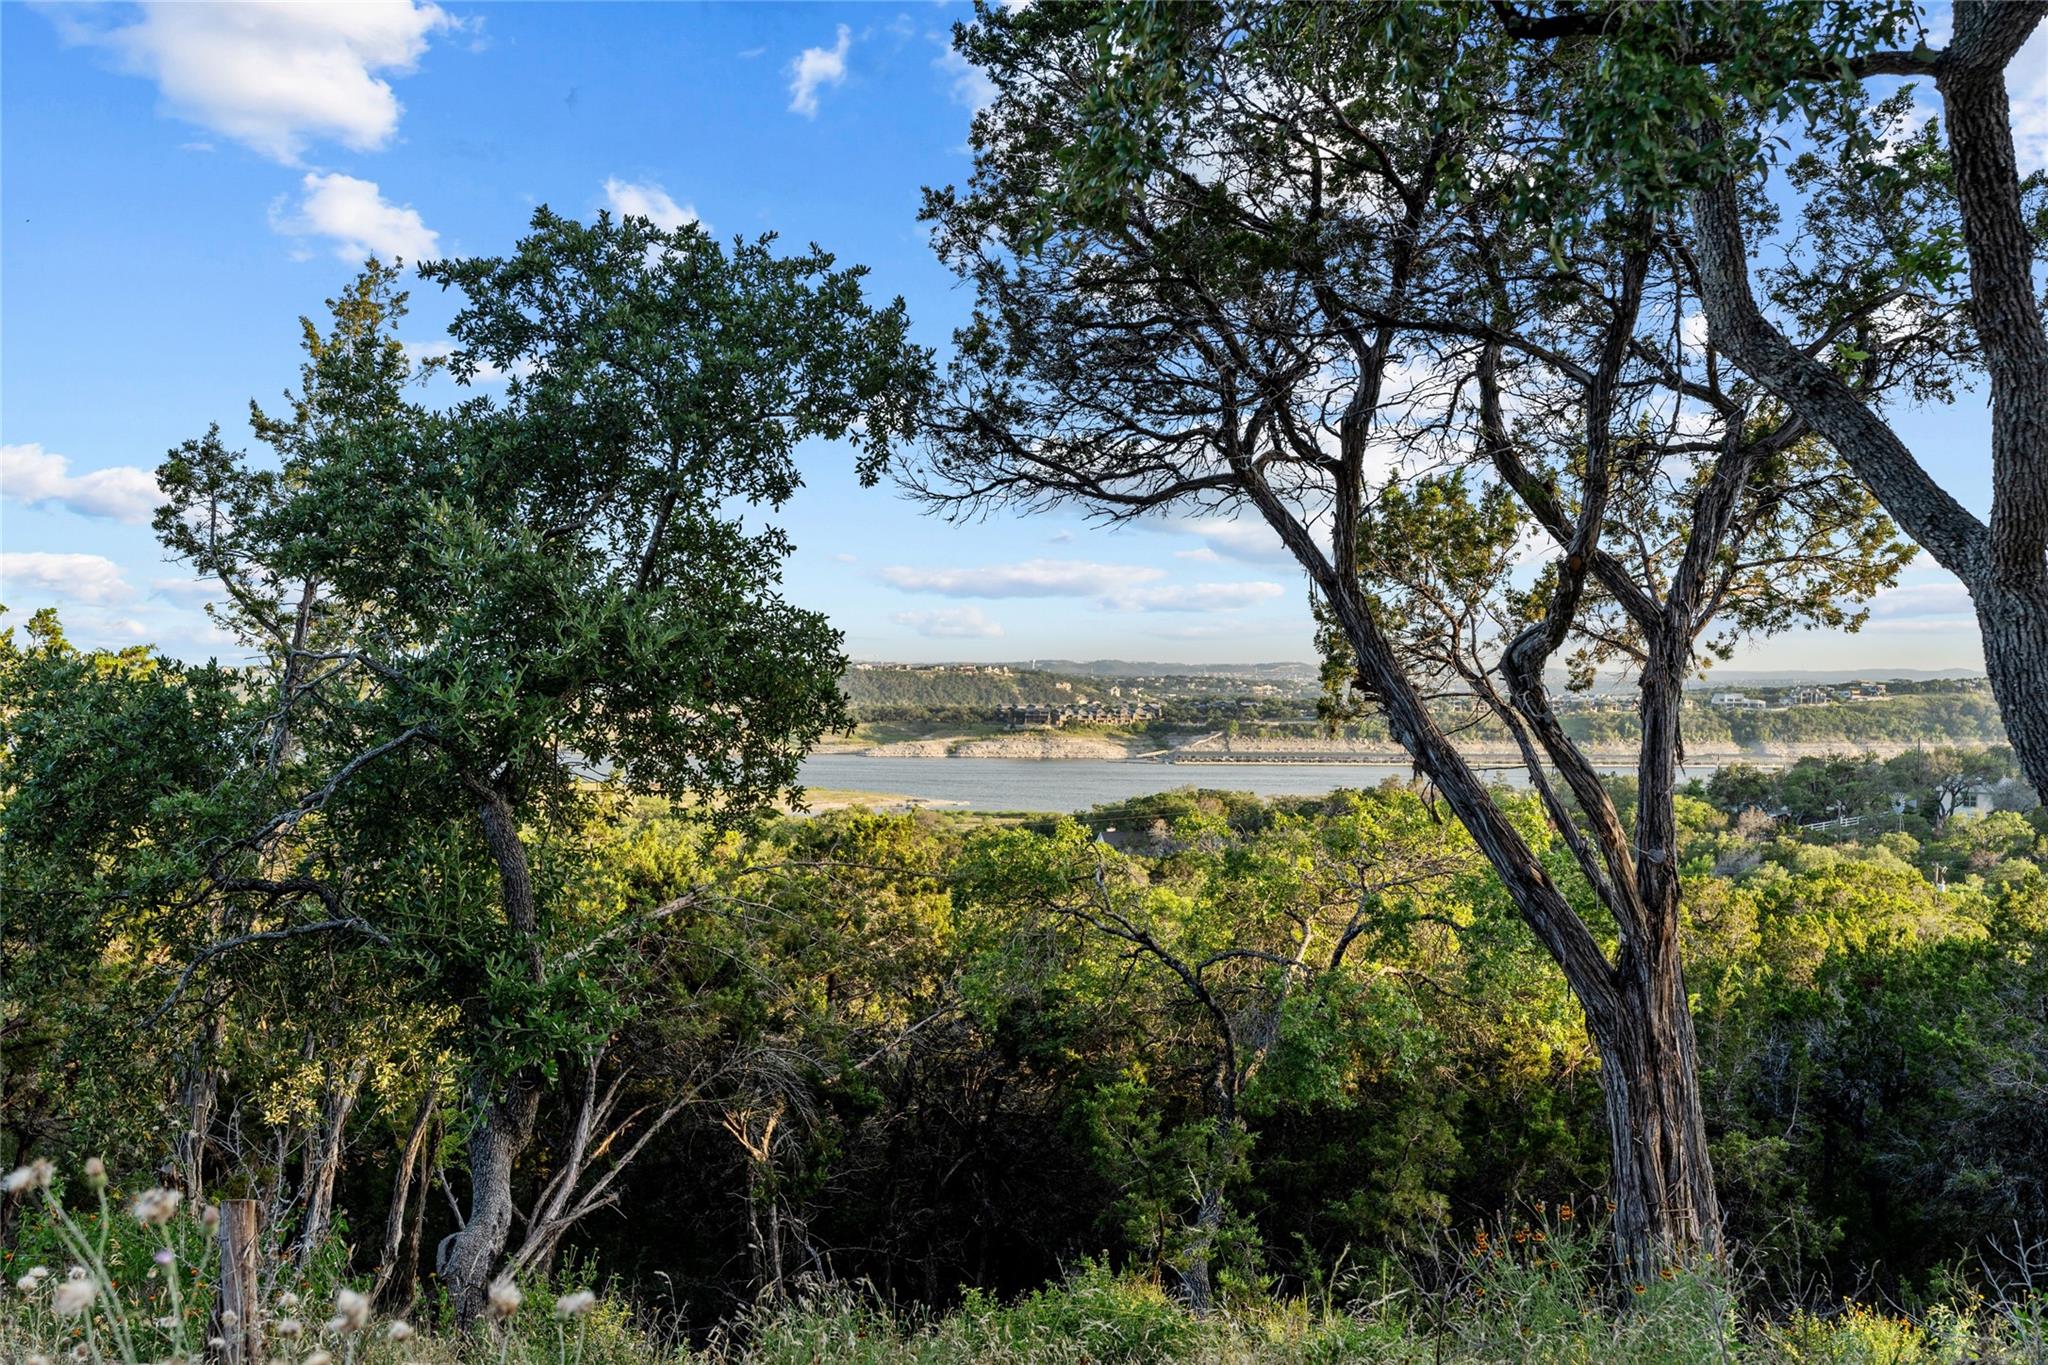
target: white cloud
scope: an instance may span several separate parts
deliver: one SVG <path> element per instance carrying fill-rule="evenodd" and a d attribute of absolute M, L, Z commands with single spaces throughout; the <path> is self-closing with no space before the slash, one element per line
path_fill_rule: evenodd
<path fill-rule="evenodd" d="M 104 556 L 80 553 L 22 552 L 0 552 L 0 601 L 14 602 L 25 594 L 46 594 L 80 603 L 105 604 L 126 599 L 133 593 L 116 564 Z"/>
<path fill-rule="evenodd" d="M 2007 68 L 2007 81 L 2017 164 L 2020 175 L 2048 166 L 2048 27 L 2038 28 Z"/>
<path fill-rule="evenodd" d="M 1270 601 L 1281 596 L 1285 590 L 1279 584 L 1261 581 L 1223 583 L 1219 582 L 1139 588 L 1117 593 L 1110 600 L 1112 605 L 1125 609 L 1144 611 L 1198 611 L 1231 610 Z"/>
<path fill-rule="evenodd" d="M 1202 540 L 1206 548 L 1221 557 L 1246 562 L 1265 564 L 1292 564 L 1293 555 L 1265 522 L 1254 518 L 1232 519 L 1178 518 L 1174 519 L 1142 521 L 1137 524 L 1147 528 L 1194 536 Z"/>
<path fill-rule="evenodd" d="M 790 110 L 814 119 L 818 111 L 817 92 L 820 86 L 839 87 L 844 81 L 847 69 L 846 60 L 852 40 L 849 27 L 843 24 L 837 26 L 836 44 L 830 49 L 815 47 L 805 49 L 790 65 Z"/>
<path fill-rule="evenodd" d="M 1207 563 L 1220 562 L 1222 556 L 1207 545 L 1193 549 L 1174 551 L 1175 558 Z"/>
<path fill-rule="evenodd" d="M 72 475 L 67 457 L 46 451 L 37 443 L 0 445 L 0 494 L 23 505 L 57 505 L 83 516 L 106 518 L 132 524 L 147 524 L 163 499 L 153 474 L 135 466 L 118 466 Z"/>
<path fill-rule="evenodd" d="M 223 600 L 226 595 L 225 586 L 218 578 L 159 578 L 152 581 L 151 590 L 154 595 L 169 601 L 194 605 Z"/>
<path fill-rule="evenodd" d="M 996 599 L 1062 597 L 1091 600 L 1104 609 L 1152 612 L 1230 610 L 1273 600 L 1286 590 L 1271 582 L 1204 583 L 1177 585 L 1159 583 L 1166 571 L 1153 567 L 1039 558 L 1013 564 L 960 568 L 883 567 L 876 572 L 883 581 L 901 590 L 955 597 Z"/>
<path fill-rule="evenodd" d="M 895 622 L 929 638 L 996 638 L 1004 635 L 1001 625 L 988 617 L 979 607 L 897 612 L 891 617 Z"/>
<path fill-rule="evenodd" d="M 1975 611 L 1967 590 L 1960 582 L 1951 580 L 1902 585 L 1887 589 L 1875 595 L 1868 604 L 1872 622 L 1888 625 L 1957 618 L 1974 621 Z"/>
<path fill-rule="evenodd" d="M 408 360 L 416 368 L 432 361 L 446 361 L 457 353 L 458 347 L 450 341 L 406 341 L 401 344 Z M 507 372 L 488 362 L 479 361 L 469 382 L 473 386 L 497 384 L 506 381 Z M 521 358 L 513 362 L 508 373 L 524 380 L 535 373 L 538 368 L 532 360 Z"/>
<path fill-rule="evenodd" d="M 933 64 L 948 80 L 950 97 L 954 102 L 977 112 L 993 103 L 997 96 L 996 87 L 987 74 L 973 64 L 955 47 L 949 44 Z"/>
<path fill-rule="evenodd" d="M 309 173 L 302 179 L 303 196 L 295 212 L 285 214 L 282 201 L 271 210 L 273 229 L 287 236 L 320 236 L 332 239 L 335 256 L 356 265 L 372 254 L 388 262 L 399 259 L 416 262 L 437 257 L 439 234 L 425 226 L 417 210 L 385 201 L 376 183 L 344 175 Z"/>
<path fill-rule="evenodd" d="M 607 207 L 616 215 L 645 218 L 653 222 L 655 226 L 669 232 L 700 221 L 693 205 L 679 205 L 661 185 L 652 182 L 642 183 L 628 182 L 615 177 L 608 177 L 604 186 Z"/>
<path fill-rule="evenodd" d="M 415 70 L 433 35 L 465 26 L 434 4 L 402 0 L 359 0 L 355 3 L 158 3 L 140 4 L 133 22 L 100 28 L 70 8 L 53 12 L 66 37 L 112 51 L 124 69 L 155 81 L 167 112 L 239 142 L 272 159 L 294 165 L 311 138 L 328 138 L 361 152 L 383 147 L 395 133 L 403 107 L 380 74 L 405 75 Z"/>
<path fill-rule="evenodd" d="M 885 566 L 878 571 L 882 580 L 899 589 L 958 597 L 1005 598 L 1036 597 L 1103 597 L 1135 584 L 1157 581 L 1165 572 L 1157 568 L 1038 558 L 1015 564 L 964 568 L 921 568 L 909 566 Z"/>

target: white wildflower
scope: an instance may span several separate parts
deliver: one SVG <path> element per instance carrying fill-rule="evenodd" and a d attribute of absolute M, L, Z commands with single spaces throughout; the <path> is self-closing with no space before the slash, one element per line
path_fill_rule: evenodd
<path fill-rule="evenodd" d="M 510 1279 L 499 1279 L 491 1284 L 488 1291 L 488 1311 L 492 1317 L 501 1319 L 510 1317 L 518 1310 L 524 1295 Z"/>
<path fill-rule="evenodd" d="M 146 1225 L 159 1226 L 168 1223 L 175 1214 L 183 1198 L 181 1191 L 159 1187 L 148 1190 L 137 1196 L 131 1206 L 131 1214 L 137 1221 Z"/>
<path fill-rule="evenodd" d="M 89 1310 L 99 1295 L 99 1284 L 88 1276 L 83 1278 L 69 1279 L 57 1287 L 52 1298 L 52 1308 L 61 1316 L 76 1316 Z"/>
<path fill-rule="evenodd" d="M 370 1313 L 370 1303 L 362 1293 L 349 1289 L 340 1289 L 335 1297 L 335 1317 L 342 1325 L 340 1330 L 351 1333 L 360 1331 L 368 1324 Z"/>
<path fill-rule="evenodd" d="M 54 1164 L 45 1159 L 39 1159 L 15 1169 L 0 1179 L 0 1191 L 10 1194 L 49 1188 L 55 1172 Z"/>
<path fill-rule="evenodd" d="M 279 1337 L 287 1339 L 297 1338 L 303 1332 L 303 1325 L 299 1320 L 292 1318 L 284 1318 L 276 1321 L 273 1325 L 273 1329 Z"/>
<path fill-rule="evenodd" d="M 403 1320 L 393 1320 L 387 1326 L 385 1335 L 391 1342 L 401 1342 L 407 1340 L 415 1333 L 411 1325 Z"/>
<path fill-rule="evenodd" d="M 589 1312 L 596 1302 L 596 1295 L 590 1290 L 579 1290 L 562 1296 L 557 1299 L 554 1311 L 558 1318 L 578 1318 Z"/>

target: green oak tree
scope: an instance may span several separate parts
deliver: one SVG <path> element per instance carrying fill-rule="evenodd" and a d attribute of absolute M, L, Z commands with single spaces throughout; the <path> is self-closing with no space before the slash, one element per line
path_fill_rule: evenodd
<path fill-rule="evenodd" d="M 306 896 L 333 896 L 376 874 L 375 850 L 438 844 L 452 869 L 439 879 L 462 930 L 439 957 L 465 1018 L 464 1122 L 470 1189 L 466 1221 L 438 1258 L 462 1321 L 478 1314 L 514 1221 L 513 1176 L 562 1059 L 590 1051 L 607 1017 L 585 973 L 560 970 L 561 891 L 595 776 L 619 791 L 688 797 L 712 823 L 741 819 L 794 784 L 802 750 L 844 719 L 837 632 L 779 592 L 786 536 L 763 518 L 798 489 L 797 446 L 812 438 L 852 440 L 865 478 L 908 433 L 929 358 L 907 340 L 903 307 L 869 304 L 861 276 L 818 249 L 783 255 L 769 239 L 723 245 L 695 224 L 666 232 L 639 218 L 578 223 L 541 209 L 512 255 L 429 264 L 421 274 L 459 296 L 449 371 L 469 392 L 449 408 L 432 409 L 405 392 L 416 373 L 396 332 L 403 305 L 394 269 L 375 264 L 336 305 L 330 333 L 307 324 L 306 380 L 287 417 L 255 421 L 276 461 L 256 464 L 209 435 L 174 452 L 158 475 L 172 499 L 158 519 L 167 544 L 225 587 L 224 623 L 265 658 L 274 696 L 266 739 L 277 770 L 274 812 L 225 847 L 244 862 L 274 863 L 301 829 L 350 821 L 361 859 L 307 878 Z M 501 376 L 503 397 L 483 395 L 478 382 Z"/>

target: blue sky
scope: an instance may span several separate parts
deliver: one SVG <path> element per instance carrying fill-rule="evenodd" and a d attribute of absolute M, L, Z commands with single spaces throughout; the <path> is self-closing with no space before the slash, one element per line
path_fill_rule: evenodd
<path fill-rule="evenodd" d="M 11 619 L 56 604 L 81 644 L 151 642 L 193 659 L 228 649 L 201 614 L 204 588 L 162 557 L 147 526 L 152 469 L 166 450 L 215 422 L 242 444 L 250 398 L 272 399 L 297 377 L 297 316 L 319 310 L 371 248 L 415 258 L 504 251 L 539 202 L 581 216 L 605 206 L 704 221 L 722 236 L 773 231 L 869 265 L 877 294 L 905 296 L 920 339 L 942 347 L 968 300 L 931 255 L 915 219 L 921 187 L 965 179 L 965 132 L 981 87 L 948 47 L 965 5 L 422 5 L 401 1 L 356 6 L 0 6 L 0 346 L 0 576 Z M 821 444 L 805 452 L 807 486 L 782 517 L 798 546 L 786 583 L 792 600 L 830 613 L 856 659 L 1144 658 L 1195 661 L 1306 659 L 1313 653 L 1304 584 L 1265 534 L 1249 525 L 1176 521 L 1109 532 L 1073 517 L 999 517 L 960 527 L 932 519 L 888 489 L 859 489 L 848 452 Z M 1752 648 L 1738 665 L 1781 668 L 1975 667 L 1981 658 L 1961 587 L 1925 563 L 1882 600 L 1861 636 L 1792 636 Z M 1902 420 L 1913 447 L 1979 512 L 1987 501 L 1986 425 L 1978 400 Z M 408 334 L 430 345 L 451 311 L 437 291 L 415 290 Z"/>

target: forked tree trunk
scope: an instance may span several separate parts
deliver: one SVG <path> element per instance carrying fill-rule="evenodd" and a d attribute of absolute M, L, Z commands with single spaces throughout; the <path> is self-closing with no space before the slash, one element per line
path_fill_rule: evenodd
<path fill-rule="evenodd" d="M 1608 1110 L 1617 1253 L 1626 1264 L 1649 1271 L 1719 1253 L 1720 1219 L 1696 1074 L 1696 1043 L 1679 961 L 1677 861 L 1665 814 L 1646 808 L 1641 856 L 1656 875 L 1646 877 L 1655 894 L 1613 909 L 1639 918 L 1640 947 L 1625 948 L 1618 964 L 1608 960 L 1540 861 L 1514 830 L 1492 795 L 1433 720 L 1365 608 L 1333 582 L 1330 596 L 1362 670 L 1380 698 L 1392 736 L 1411 754 L 1492 864 L 1526 923 L 1549 951 L 1583 1009 L 1600 1059 Z M 1645 698 L 1646 727 L 1674 709 L 1662 695 Z"/>

